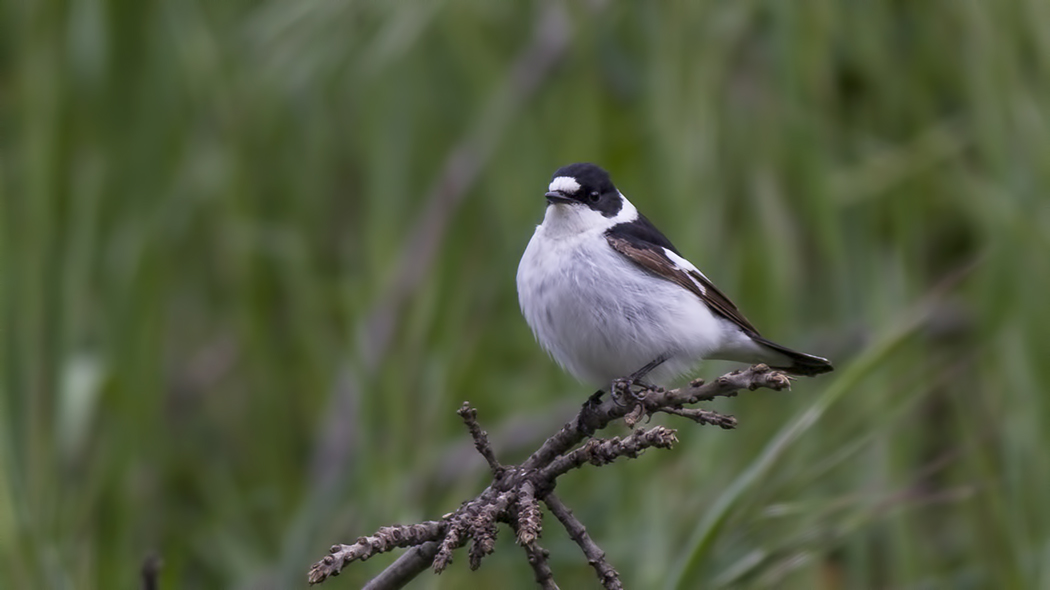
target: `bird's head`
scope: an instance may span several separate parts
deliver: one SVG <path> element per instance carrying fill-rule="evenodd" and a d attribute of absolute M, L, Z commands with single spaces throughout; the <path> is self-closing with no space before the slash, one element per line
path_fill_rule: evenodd
<path fill-rule="evenodd" d="M 567 234 L 578 233 L 596 229 L 604 230 L 619 223 L 631 221 L 637 218 L 637 212 L 633 206 L 618 190 L 612 182 L 607 172 L 598 166 L 588 163 L 576 163 L 559 168 L 553 175 L 545 196 L 548 204 L 543 226 L 550 231 Z"/>

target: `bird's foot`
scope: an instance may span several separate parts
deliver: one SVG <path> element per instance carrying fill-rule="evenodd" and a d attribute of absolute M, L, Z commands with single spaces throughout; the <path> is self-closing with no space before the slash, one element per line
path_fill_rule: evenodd
<path fill-rule="evenodd" d="M 645 401 L 651 393 L 662 391 L 662 388 L 653 385 L 639 379 L 629 377 L 614 380 L 612 386 L 612 400 L 621 407 L 630 408 L 629 412 L 624 417 L 625 424 L 631 429 L 649 413 Z"/>
<path fill-rule="evenodd" d="M 616 379 L 612 382 L 612 398 L 619 406 L 636 405 L 651 391 L 657 388 L 644 380 L 649 373 L 661 365 L 669 358 L 669 354 L 662 354 L 627 377 Z"/>
<path fill-rule="evenodd" d="M 576 427 L 579 432 L 589 437 L 593 435 L 595 431 L 594 420 L 597 410 L 601 406 L 601 401 L 604 391 L 599 389 L 586 400 L 583 404 Z"/>
<path fill-rule="evenodd" d="M 604 390 L 599 389 L 588 398 L 585 403 L 585 406 L 597 406 L 601 404 L 601 399 L 604 394 Z"/>
<path fill-rule="evenodd" d="M 658 390 L 660 388 L 632 376 L 623 378 L 615 379 L 612 383 L 611 392 L 611 396 L 614 402 L 621 407 L 636 405 L 646 398 L 650 392 Z"/>

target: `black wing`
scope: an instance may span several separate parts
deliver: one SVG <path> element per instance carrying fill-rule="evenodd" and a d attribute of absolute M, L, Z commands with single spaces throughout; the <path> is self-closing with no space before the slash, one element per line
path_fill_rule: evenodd
<path fill-rule="evenodd" d="M 678 252 L 662 234 L 643 217 L 639 216 L 638 220 L 632 223 L 621 224 L 609 229 L 605 235 L 610 246 L 636 264 L 658 276 L 681 286 L 698 296 L 713 312 L 737 325 L 742 331 L 755 341 L 786 356 L 789 364 L 774 367 L 798 374 L 811 376 L 832 371 L 833 367 L 827 359 L 793 350 L 762 337 L 735 305 L 709 280 L 691 265 L 683 268 L 667 255 L 668 251 L 680 256 Z"/>
<path fill-rule="evenodd" d="M 605 234 L 608 242 L 613 248 L 643 268 L 694 293 L 716 313 L 737 325 L 750 335 L 758 336 L 758 332 L 733 303 L 709 280 L 694 268 L 681 267 L 667 256 L 665 249 L 679 254 L 670 241 L 649 222 L 642 215 L 635 222 L 620 224 L 609 229 Z"/>

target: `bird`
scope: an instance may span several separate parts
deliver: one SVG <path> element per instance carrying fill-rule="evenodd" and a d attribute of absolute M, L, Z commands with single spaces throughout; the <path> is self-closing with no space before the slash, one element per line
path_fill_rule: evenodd
<path fill-rule="evenodd" d="M 618 190 L 605 170 L 592 163 L 575 163 L 559 168 L 552 176 L 545 197 L 547 203 L 543 220 L 536 228 L 518 265 L 516 283 L 521 311 L 538 342 L 558 364 L 582 382 L 602 387 L 626 378 L 638 384 L 663 386 L 694 370 L 704 358 L 764 364 L 795 375 L 813 376 L 834 370 L 828 359 L 787 348 L 762 336 L 723 292 L 693 264 Z"/>

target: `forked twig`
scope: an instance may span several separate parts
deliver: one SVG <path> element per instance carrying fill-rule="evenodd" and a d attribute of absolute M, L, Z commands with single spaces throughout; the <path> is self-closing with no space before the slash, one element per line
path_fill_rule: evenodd
<path fill-rule="evenodd" d="M 510 524 L 526 553 L 538 584 L 544 588 L 557 588 L 547 558 L 549 554 L 536 543 L 542 532 L 542 515 L 538 502 L 542 501 L 580 547 L 605 589 L 623 588 L 617 572 L 606 559 L 605 553 L 553 491 L 557 478 L 586 464 L 604 466 L 621 457 L 636 458 L 647 448 L 669 449 L 677 442 L 676 431 L 662 426 L 634 429 L 629 436 L 604 439 L 588 437 L 619 418 L 635 424 L 640 418 L 660 412 L 686 417 L 698 423 L 730 428 L 736 426 L 736 419 L 706 410 L 684 407 L 719 397 L 732 397 L 739 391 L 763 388 L 782 390 L 791 387 L 788 375 L 760 364 L 744 370 L 728 373 L 711 382 L 696 381 L 678 389 L 651 388 L 622 394 L 621 398 L 585 403 L 578 413 L 519 466 L 505 466 L 499 462 L 484 431 L 477 422 L 476 411 L 465 402 L 458 412 L 471 434 L 478 452 L 485 458 L 493 474 L 493 481 L 485 490 L 442 519 L 413 525 L 384 527 L 371 536 L 359 538 L 353 545 L 334 545 L 329 554 L 311 568 L 308 579 L 312 585 L 338 574 L 346 564 L 397 548 L 410 547 L 409 551 L 364 587 L 373 590 L 399 588 L 429 566 L 439 573 L 451 564 L 455 550 L 469 544 L 469 566 L 476 570 L 484 558 L 493 552 L 499 522 Z"/>

